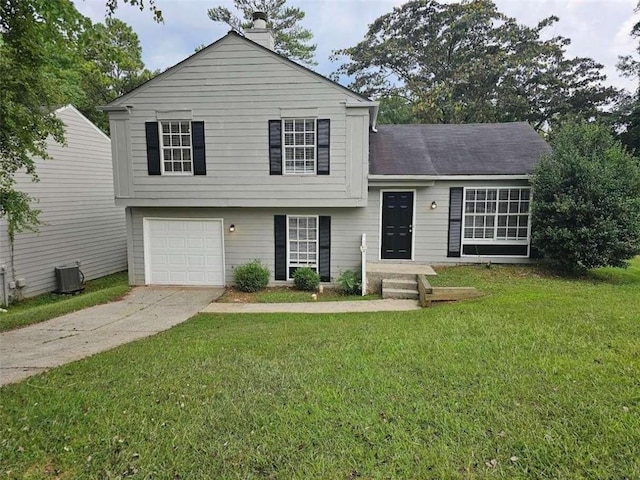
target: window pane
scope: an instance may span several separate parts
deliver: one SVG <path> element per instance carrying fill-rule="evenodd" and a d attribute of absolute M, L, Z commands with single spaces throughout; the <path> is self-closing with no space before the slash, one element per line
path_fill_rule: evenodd
<path fill-rule="evenodd" d="M 521 200 L 529 200 L 530 198 L 530 190 L 528 189 L 522 189 L 521 194 Z"/>
<path fill-rule="evenodd" d="M 284 135 L 285 141 L 285 145 L 293 145 L 293 139 L 294 141 L 293 133 L 285 133 L 285 137 Z"/>
<path fill-rule="evenodd" d="M 315 217 L 311 217 L 309 218 L 308 219 L 308 227 L 311 228 L 316 228 L 316 219 Z"/>
<path fill-rule="evenodd" d="M 183 160 L 191 160 L 191 151 L 189 150 L 183 150 L 182 155 Z"/>
<path fill-rule="evenodd" d="M 179 133 L 179 122 L 170 122 L 171 133 Z"/>
<path fill-rule="evenodd" d="M 475 228 L 474 231 L 474 238 L 483 238 L 483 228 Z"/>
<path fill-rule="evenodd" d="M 305 158 L 308 160 L 313 160 L 315 159 L 314 152 L 314 148 L 306 148 L 305 151 Z"/>
<path fill-rule="evenodd" d="M 302 133 L 295 133 L 295 144 L 298 145 L 304 145 L 304 134 Z"/>
<path fill-rule="evenodd" d="M 305 129 L 308 131 L 314 131 L 314 120 L 305 120 Z"/>
<path fill-rule="evenodd" d="M 517 230 L 516 228 L 508 228 L 507 231 L 507 238 L 512 239 L 516 238 L 516 234 Z"/>
<path fill-rule="evenodd" d="M 474 213 L 474 207 L 475 203 L 471 201 L 467 201 L 465 204 L 465 212 L 468 213 Z"/>
<path fill-rule="evenodd" d="M 464 237 L 467 238 L 472 238 L 473 236 L 473 229 L 471 228 L 465 228 L 464 231 Z"/>
<path fill-rule="evenodd" d="M 182 163 L 178 162 L 174 162 L 173 167 L 175 172 L 181 172 L 182 170 Z"/>
<path fill-rule="evenodd" d="M 494 216 L 487 216 L 485 219 L 485 226 L 489 227 L 493 227 L 495 218 Z"/>
<path fill-rule="evenodd" d="M 172 152 L 173 160 L 181 160 L 182 158 L 182 150 L 178 149 L 173 149 Z"/>
<path fill-rule="evenodd" d="M 499 228 L 497 229 L 496 238 L 503 239 L 506 237 L 506 228 Z"/>
<path fill-rule="evenodd" d="M 465 227 L 469 227 L 473 226 L 473 217 L 471 216 L 465 216 Z"/>
<path fill-rule="evenodd" d="M 480 200 L 484 201 L 486 198 L 486 190 L 477 190 L 476 196 L 476 200 Z"/>
<path fill-rule="evenodd" d="M 170 150 L 163 150 L 163 154 L 164 160 L 172 160 L 172 151 Z"/>
<path fill-rule="evenodd" d="M 163 135 L 162 138 L 163 142 L 163 146 L 170 146 L 170 136 L 168 135 Z"/>
<path fill-rule="evenodd" d="M 498 219 L 498 226 L 506 226 L 507 222 L 507 217 L 505 216 L 499 216 Z"/>
<path fill-rule="evenodd" d="M 509 216 L 508 219 L 508 226 L 517 226 L 517 217 L 515 216 Z"/>
<path fill-rule="evenodd" d="M 508 200 L 508 197 L 509 193 L 508 189 L 503 189 L 499 190 L 499 199 L 502 200 Z"/>
<path fill-rule="evenodd" d="M 519 209 L 519 204 L 514 202 L 510 202 L 512 203 L 509 203 L 509 213 L 518 213 Z"/>
<path fill-rule="evenodd" d="M 485 204 L 483 203 L 477 203 L 476 206 L 476 213 L 485 213 Z"/>
<path fill-rule="evenodd" d="M 493 189 L 491 189 L 487 191 L 487 199 L 490 200 L 496 200 L 497 196 L 497 190 Z"/>
<path fill-rule="evenodd" d="M 171 145 L 174 146 L 179 146 L 180 144 L 180 136 L 178 135 L 171 135 Z"/>
<path fill-rule="evenodd" d="M 182 133 L 190 133 L 190 122 L 182 122 L 181 125 Z"/>
<path fill-rule="evenodd" d="M 161 124 L 162 128 L 162 132 L 165 133 L 169 133 L 169 124 L 165 122 L 164 122 Z"/>
<path fill-rule="evenodd" d="M 294 150 L 291 148 L 286 148 L 285 151 L 285 159 L 289 160 L 293 160 Z"/>
<path fill-rule="evenodd" d="M 183 165 L 183 171 L 187 172 L 191 172 L 191 163 L 188 162 L 184 162 Z"/>
<path fill-rule="evenodd" d="M 508 203 L 506 202 L 500 202 L 498 205 L 498 212 L 501 213 L 507 213 L 508 207 Z"/>
<path fill-rule="evenodd" d="M 487 203 L 487 213 L 495 213 L 496 211 L 496 203 L 495 201 L 491 202 L 491 201 Z"/>
<path fill-rule="evenodd" d="M 529 202 L 527 201 L 523 202 L 521 202 L 520 207 L 520 213 L 528 213 L 529 211 Z"/>
<path fill-rule="evenodd" d="M 165 162 L 164 165 L 164 170 L 167 172 L 171 172 L 172 170 L 172 163 L 170 162 Z"/>
<path fill-rule="evenodd" d="M 285 132 L 292 132 L 293 130 L 293 120 L 285 120 L 284 123 L 284 128 Z"/>
<path fill-rule="evenodd" d="M 191 144 L 190 139 L 191 141 L 191 137 L 188 135 L 182 135 L 181 137 L 183 146 L 190 146 Z"/>
<path fill-rule="evenodd" d="M 518 235 L 519 239 L 526 239 L 527 237 L 527 229 L 525 228 L 519 228 L 518 231 Z"/>
<path fill-rule="evenodd" d="M 518 189 L 511 189 L 510 192 L 510 200 L 519 200 L 520 192 L 520 190 Z"/>
<path fill-rule="evenodd" d="M 313 133 L 305 133 L 305 144 L 308 145 L 313 145 L 315 142 L 315 134 Z"/>
<path fill-rule="evenodd" d="M 528 225 L 528 216 L 526 215 L 520 215 L 519 218 L 519 226 L 522 227 L 527 227 Z"/>

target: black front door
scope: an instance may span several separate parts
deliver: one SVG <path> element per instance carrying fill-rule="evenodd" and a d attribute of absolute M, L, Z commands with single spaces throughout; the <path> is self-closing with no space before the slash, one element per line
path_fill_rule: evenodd
<path fill-rule="evenodd" d="M 413 192 L 382 192 L 382 224 L 381 259 L 411 259 L 412 252 Z"/>

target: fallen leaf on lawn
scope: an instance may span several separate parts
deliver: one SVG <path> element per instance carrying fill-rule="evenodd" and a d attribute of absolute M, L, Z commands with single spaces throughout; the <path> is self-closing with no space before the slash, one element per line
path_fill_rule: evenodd
<path fill-rule="evenodd" d="M 515 463 L 516 462 L 518 461 L 519 457 L 515 456 L 511 456 L 513 457 L 510 457 L 510 460 Z"/>
<path fill-rule="evenodd" d="M 497 461 L 496 459 L 492 459 L 489 461 L 485 462 L 485 465 L 489 468 L 495 468 L 497 465 Z"/>

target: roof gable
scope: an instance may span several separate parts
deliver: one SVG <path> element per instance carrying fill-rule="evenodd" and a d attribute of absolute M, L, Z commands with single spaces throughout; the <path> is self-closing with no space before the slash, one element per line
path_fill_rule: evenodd
<path fill-rule="evenodd" d="M 239 40 L 256 49 L 270 56 L 286 66 L 318 79 L 332 88 L 338 89 L 346 94 L 357 102 L 371 102 L 371 100 L 326 77 L 283 56 L 247 38 L 232 30 L 226 35 L 195 53 L 127 93 L 124 94 L 110 102 L 106 106 L 108 110 L 111 107 L 124 106 L 128 100 L 134 97 L 139 93 L 156 84 L 185 68 L 215 54 L 216 49 L 228 42 Z"/>

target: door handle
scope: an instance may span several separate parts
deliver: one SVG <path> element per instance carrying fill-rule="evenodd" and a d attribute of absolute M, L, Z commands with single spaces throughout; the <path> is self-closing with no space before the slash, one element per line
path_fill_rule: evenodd
<path fill-rule="evenodd" d="M 408 229 L 410 234 L 411 232 L 412 234 L 412 224 L 410 224 Z"/>

